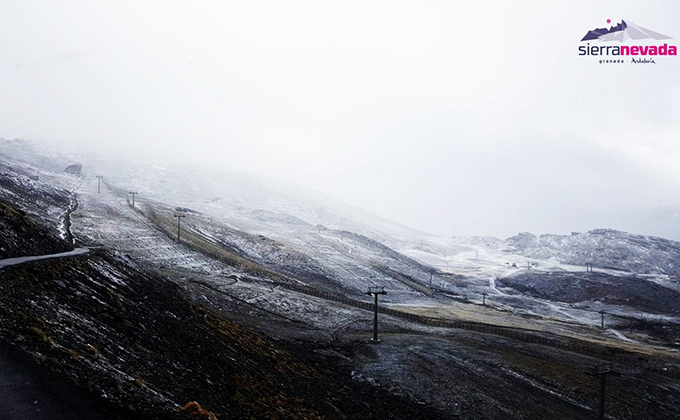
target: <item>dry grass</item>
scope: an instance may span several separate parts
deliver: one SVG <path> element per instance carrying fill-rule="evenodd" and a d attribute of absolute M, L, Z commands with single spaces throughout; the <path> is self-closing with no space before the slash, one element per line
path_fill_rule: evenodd
<path fill-rule="evenodd" d="M 43 330 L 37 327 L 28 327 L 26 330 L 28 334 L 45 342 L 51 342 L 51 340 Z"/>
<path fill-rule="evenodd" d="M 181 413 L 185 415 L 187 419 L 198 420 L 218 420 L 216 416 L 211 412 L 204 409 L 195 401 L 191 401 L 184 406 L 179 409 Z"/>
<path fill-rule="evenodd" d="M 66 349 L 65 351 L 68 356 L 72 359 L 78 359 L 80 356 L 78 352 L 74 350 L 70 349 Z"/>
<path fill-rule="evenodd" d="M 30 320 L 31 323 L 35 324 L 39 327 L 41 328 L 45 328 L 47 325 L 45 321 L 42 318 L 38 317 L 32 317 Z"/>

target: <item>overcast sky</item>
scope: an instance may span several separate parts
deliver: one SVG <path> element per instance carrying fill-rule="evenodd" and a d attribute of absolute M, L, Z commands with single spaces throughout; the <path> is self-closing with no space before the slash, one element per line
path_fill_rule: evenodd
<path fill-rule="evenodd" d="M 675 38 L 667 42 L 680 46 L 680 1 L 453 2 L 449 1 L 235 1 L 231 2 L 21 1 L 0 0 L 0 136 L 74 142 L 91 151 L 167 161 L 205 162 L 234 166 L 307 186 L 396 221 L 442 235 L 490 235 L 505 237 L 520 231 L 564 233 L 602 227 L 680 238 L 680 75 L 680 57 L 659 57 L 657 64 L 599 65 L 594 57 L 578 57 L 579 42 L 588 30 L 624 19 Z"/>

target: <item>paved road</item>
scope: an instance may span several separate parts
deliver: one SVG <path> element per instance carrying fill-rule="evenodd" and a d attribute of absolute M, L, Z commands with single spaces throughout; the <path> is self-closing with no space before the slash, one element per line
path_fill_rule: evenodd
<path fill-rule="evenodd" d="M 0 269 L 8 266 L 17 265 L 34 261 L 66 257 L 80 255 L 88 253 L 91 250 L 88 248 L 77 248 L 71 251 L 60 253 L 35 256 L 20 257 L 4 259 L 0 259 Z"/>

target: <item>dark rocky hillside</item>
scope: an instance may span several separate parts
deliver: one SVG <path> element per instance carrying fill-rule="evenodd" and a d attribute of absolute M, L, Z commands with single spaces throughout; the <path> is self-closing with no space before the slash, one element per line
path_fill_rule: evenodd
<path fill-rule="evenodd" d="M 655 313 L 680 313 L 680 292 L 662 286 L 655 283 L 632 276 L 615 276 L 604 273 L 594 272 L 540 272 L 529 270 L 525 270 L 498 280 L 499 285 L 505 286 L 536 297 L 557 301 L 572 303 L 588 301 L 597 301 L 607 304 L 628 306 Z"/>
<path fill-rule="evenodd" d="M 37 255 L 61 252 L 72 249 L 70 237 L 67 226 L 69 222 L 68 215 L 75 204 L 69 192 L 61 189 L 55 188 L 30 178 L 20 168 L 9 165 L 6 161 L 0 161 L 0 258 L 5 258 L 30 255 Z"/>
<path fill-rule="evenodd" d="M 66 251 L 73 248 L 66 240 L 62 240 L 56 237 L 53 232 L 49 230 L 34 218 L 28 215 L 23 211 L 7 204 L 0 198 L 0 259 L 30 255 L 37 255 L 55 253 Z"/>
<path fill-rule="evenodd" d="M 571 235 L 555 235 L 549 234 L 538 236 L 528 233 L 522 233 L 510 238 L 505 241 L 508 251 L 532 258 L 547 260 L 553 259 L 562 263 L 578 265 L 593 264 L 597 267 L 616 268 L 641 274 L 654 273 L 674 275 L 680 275 L 680 242 L 656 237 L 633 234 L 609 229 L 596 229 L 585 233 L 575 233 Z"/>
<path fill-rule="evenodd" d="M 128 409 L 117 406 L 113 403 L 102 399 L 98 393 L 86 391 L 67 380 L 61 374 L 48 371 L 25 352 L 0 337 L 0 397 L 0 419 L 7 420 L 84 420 L 142 420 L 136 414 Z"/>
<path fill-rule="evenodd" d="M 193 400 L 222 418 L 439 418 L 437 412 L 365 383 L 352 380 L 349 369 L 332 356 L 322 356 L 314 350 L 323 345 L 312 343 L 294 343 L 271 338 L 223 318 L 184 297 L 181 287 L 170 281 L 145 272 L 127 261 L 101 250 L 88 255 L 9 267 L 0 272 L 0 321 L 2 335 L 18 343 L 49 369 L 71 377 L 74 381 L 103 394 L 123 407 L 129 407 L 152 418 L 177 417 L 181 406 Z"/>

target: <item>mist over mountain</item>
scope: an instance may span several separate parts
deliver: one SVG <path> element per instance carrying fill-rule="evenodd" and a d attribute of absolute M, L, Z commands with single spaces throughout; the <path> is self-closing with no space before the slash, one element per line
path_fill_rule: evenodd
<path fill-rule="evenodd" d="M 24 351 L 40 351 L 38 359 L 55 372 L 108 397 L 91 402 L 99 410 L 128 410 L 124 417 L 190 418 L 193 411 L 207 418 L 248 418 L 274 403 L 278 413 L 314 412 L 324 419 L 341 412 L 350 417 L 377 418 L 436 418 L 470 411 L 471 405 L 451 404 L 450 392 L 430 391 L 433 384 L 456 390 L 466 400 L 484 392 L 484 413 L 510 412 L 512 418 L 521 418 L 521 398 L 536 397 L 545 411 L 572 410 L 574 419 L 582 418 L 586 406 L 555 397 L 574 388 L 569 380 L 538 385 L 522 378 L 536 374 L 534 365 L 515 366 L 506 340 L 529 346 L 533 355 L 544 345 L 562 358 L 580 360 L 573 351 L 626 362 L 644 360 L 648 369 L 628 373 L 629 380 L 638 381 L 655 371 L 672 377 L 680 368 L 671 355 L 679 342 L 680 241 L 601 228 L 567 235 L 521 233 L 503 240 L 492 236 L 446 237 L 407 227 L 307 188 L 242 170 L 138 161 L 57 147 L 51 143 L 21 140 L 0 140 L 0 254 L 1 334 Z M 373 304 L 367 293 L 380 294 L 382 345 L 364 343 Z M 431 364 L 458 365 L 478 365 L 467 382 L 432 373 Z M 465 347 L 454 341 L 459 328 L 470 339 L 486 341 Z M 77 388 L 69 394 L 77 411 L 88 397 Z M 512 371 L 501 387 L 482 378 Z M 394 401 L 387 406 L 356 408 L 376 398 Z M 339 393 L 347 396 L 354 405 L 328 404 Z M 0 354 L 0 361 L 24 372 L 29 371 Z M 535 392 L 548 386 L 553 391 L 540 398 Z M 670 402 L 662 415 L 680 410 Z M 337 389 L 330 395 L 317 390 L 330 387 Z M 544 354 L 542 363 L 558 363 Z M 488 350 L 471 360 L 483 345 Z M 634 413 L 650 413 L 645 405 Z M 61 412 L 58 404 L 45 409 Z M 600 325 L 607 313 L 607 329 Z M 319 378 L 324 386 L 309 384 Z"/>
<path fill-rule="evenodd" d="M 470 175 L 475 181 L 474 189 L 471 183 L 454 184 L 457 196 L 470 198 L 454 202 L 454 212 L 446 205 L 432 205 L 424 200 L 404 201 L 404 209 L 412 209 L 412 213 L 395 224 L 392 210 L 369 211 L 315 189 L 270 175 L 264 175 L 229 165 L 182 163 L 161 158 L 125 157 L 114 154 L 100 154 L 74 144 L 63 144 L 58 142 L 2 139 L 4 150 L 11 151 L 15 157 L 36 158 L 47 168 L 55 170 L 76 162 L 85 163 L 88 172 L 106 171 L 113 180 L 125 187 L 146 192 L 149 197 L 203 207 L 238 206 L 241 199 L 243 205 L 286 211 L 311 223 L 331 223 L 340 228 L 350 219 L 354 220 L 351 225 L 354 231 L 373 231 L 372 236 L 381 237 L 376 228 L 390 220 L 390 229 L 404 229 L 403 233 L 390 236 L 409 235 L 409 231 L 427 232 L 439 236 L 473 236 L 482 234 L 505 238 L 533 226 L 535 234 L 550 233 L 567 234 L 572 231 L 586 231 L 605 228 L 680 240 L 680 204 L 670 198 L 662 201 L 655 199 L 670 187 L 655 175 L 641 172 L 635 167 L 628 167 L 628 179 L 618 176 L 615 168 L 627 164 L 625 160 L 615 161 L 590 153 L 562 154 L 559 158 L 565 165 L 579 161 L 579 172 L 572 175 L 572 185 L 568 190 L 552 188 L 552 178 L 563 172 L 547 161 L 538 162 L 533 158 L 518 157 L 510 161 L 499 160 L 502 153 L 488 155 L 496 173 L 507 173 L 507 177 L 492 176 L 476 167 Z M 506 199 L 494 194 L 479 194 L 479 189 L 498 188 L 500 184 L 511 201 L 523 202 L 522 207 L 497 207 Z M 536 177 L 513 172 L 518 165 L 534 165 L 536 170 L 544 175 L 537 182 Z M 426 221 L 413 217 L 427 207 L 437 219 Z M 406 179 L 404 189 L 431 188 L 426 185 L 419 186 Z M 592 176 L 600 176 L 600 185 L 589 185 Z M 322 217 L 328 204 L 334 210 Z M 571 195 L 578 196 L 578 205 L 573 204 Z M 644 191 L 637 188 L 643 184 L 649 185 Z M 631 188 L 641 192 L 630 195 Z M 559 223 L 555 219 L 555 214 L 560 214 Z M 356 224 L 365 219 L 363 227 Z"/>
<path fill-rule="evenodd" d="M 90 178 L 103 173 L 105 181 L 126 191 L 137 190 L 139 199 L 169 204 L 207 214 L 242 230 L 274 237 L 286 243 L 292 243 L 289 235 L 324 229 L 351 232 L 365 236 L 405 254 L 427 263 L 440 259 L 436 265 L 447 265 L 446 259 L 441 260 L 441 255 L 456 256 L 456 247 L 478 247 L 494 252 L 515 254 L 534 259 L 581 266 L 591 264 L 645 274 L 680 275 L 678 263 L 679 243 L 660 237 L 643 235 L 602 228 L 564 235 L 523 233 L 504 239 L 492 237 L 447 237 L 415 229 L 399 224 L 310 189 L 273 178 L 235 169 L 202 167 L 197 165 L 169 165 L 165 167 L 148 163 L 69 152 L 52 147 L 49 143 L 21 140 L 0 140 L 0 149 L 8 158 L 12 156 L 50 171 L 61 172 L 72 165 L 83 165 L 83 175 Z M 659 211 L 630 212 L 629 218 L 637 217 L 639 225 L 646 225 L 644 217 L 653 218 Z M 667 210 L 667 219 L 656 218 L 657 226 L 673 225 L 677 213 Z M 669 238 L 678 229 L 667 229 Z"/>
<path fill-rule="evenodd" d="M 197 3 L 156 0 L 64 2 L 26 0 L 4 3 L 0 11 L 0 377 L 0 420 L 284 420 L 450 420 L 680 419 L 680 118 L 680 62 L 676 55 L 680 1 L 649 2 L 412 2 L 204 1 Z"/>

